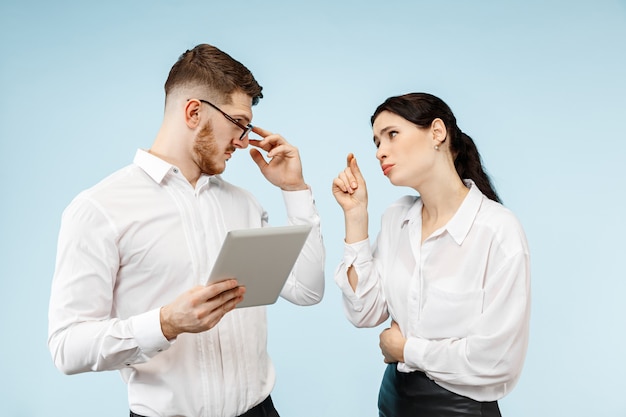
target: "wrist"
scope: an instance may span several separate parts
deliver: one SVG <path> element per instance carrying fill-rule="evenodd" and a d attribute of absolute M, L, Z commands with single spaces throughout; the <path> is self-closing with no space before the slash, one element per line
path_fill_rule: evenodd
<path fill-rule="evenodd" d="M 344 213 L 344 217 L 346 229 L 359 229 L 363 228 L 367 229 L 368 225 L 368 213 L 367 209 L 355 209 Z"/>
<path fill-rule="evenodd" d="M 301 183 L 303 184 L 294 185 L 282 186 L 280 187 L 282 191 L 286 191 L 288 192 L 293 191 L 297 191 L 308 190 L 309 188 L 309 186 L 305 183 Z"/>
<path fill-rule="evenodd" d="M 161 330 L 164 336 L 167 340 L 171 340 L 179 336 L 174 327 L 170 323 L 168 316 L 169 311 L 167 306 L 165 306 L 160 309 L 160 320 Z"/>
<path fill-rule="evenodd" d="M 346 217 L 345 226 L 345 242 L 348 244 L 359 242 L 367 239 L 369 235 L 368 234 L 368 216 L 366 211 L 364 214 L 365 215 L 357 216 Z"/>

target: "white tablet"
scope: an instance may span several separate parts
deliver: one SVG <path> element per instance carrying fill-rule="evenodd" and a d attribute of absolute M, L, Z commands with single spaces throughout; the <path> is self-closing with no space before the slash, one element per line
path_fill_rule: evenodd
<path fill-rule="evenodd" d="M 272 304 L 276 302 L 312 227 L 308 225 L 296 225 L 233 230 L 228 232 L 209 277 L 208 282 L 217 282 L 225 279 L 236 278 L 241 286 L 246 286 L 246 291 L 243 301 L 237 305 L 237 308 Z"/>

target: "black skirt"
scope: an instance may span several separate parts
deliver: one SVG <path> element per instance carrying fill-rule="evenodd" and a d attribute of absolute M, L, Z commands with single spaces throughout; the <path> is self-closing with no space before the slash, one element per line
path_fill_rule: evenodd
<path fill-rule="evenodd" d="M 489 402 L 480 402 L 447 390 L 434 382 L 422 372 L 405 373 L 397 371 L 397 364 L 393 363 L 387 366 L 380 389 L 378 403 L 380 417 L 501 417 L 497 401 Z"/>

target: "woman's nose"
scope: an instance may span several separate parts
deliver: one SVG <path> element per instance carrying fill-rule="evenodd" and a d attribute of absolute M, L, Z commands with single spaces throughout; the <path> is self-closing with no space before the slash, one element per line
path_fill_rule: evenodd
<path fill-rule="evenodd" d="M 376 158 L 380 161 L 382 161 L 387 157 L 385 149 L 381 146 L 379 146 L 376 153 Z"/>

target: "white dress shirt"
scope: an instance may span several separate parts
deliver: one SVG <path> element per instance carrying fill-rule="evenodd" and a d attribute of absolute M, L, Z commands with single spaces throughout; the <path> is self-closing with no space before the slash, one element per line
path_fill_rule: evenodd
<path fill-rule="evenodd" d="M 58 251 L 49 309 L 49 346 L 56 366 L 67 374 L 91 371 L 118 370 L 128 385 L 129 405 L 135 413 L 150 416 L 235 416 L 243 413 L 266 398 L 272 390 L 275 380 L 274 370 L 266 348 L 267 328 L 265 307 L 255 307 L 237 309 L 227 313 L 215 328 L 199 334 L 182 334 L 172 341 L 166 340 L 161 331 L 159 309 L 193 287 L 205 284 L 227 230 L 268 226 L 267 214 L 250 193 L 225 181 L 219 176 L 201 176 L 194 189 L 177 167 L 139 149 L 133 163 L 108 177 L 92 188 L 79 194 L 64 211 L 58 242 Z M 313 224 L 301 256 L 280 295 L 297 305 L 310 305 L 321 301 L 324 289 L 324 252 L 319 219 L 310 190 L 283 192 L 289 224 Z"/>
<path fill-rule="evenodd" d="M 520 375 L 528 344 L 530 307 L 530 275 L 529 252 L 525 235 L 519 222 L 509 210 L 484 196 L 471 181 L 466 181 L 469 191 L 461 206 L 450 221 L 421 243 L 422 202 L 419 197 L 405 196 L 389 207 L 382 217 L 381 229 L 374 249 L 370 249 L 368 240 L 346 245 L 343 259 L 336 271 L 335 278 L 344 295 L 344 310 L 350 321 L 357 327 L 375 327 L 390 317 L 396 321 L 407 340 L 404 350 L 404 362 L 397 365 L 400 372 L 422 371 L 444 388 L 479 401 L 493 401 L 501 398 L 513 388 Z M 347 281 L 347 268 L 353 265 L 359 278 L 355 292 Z"/>

